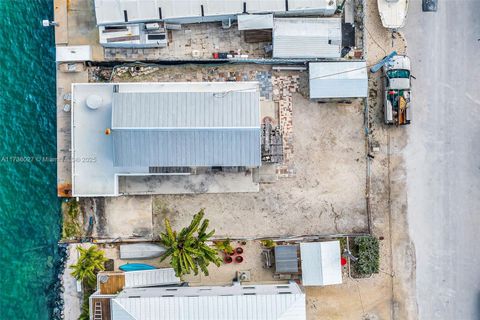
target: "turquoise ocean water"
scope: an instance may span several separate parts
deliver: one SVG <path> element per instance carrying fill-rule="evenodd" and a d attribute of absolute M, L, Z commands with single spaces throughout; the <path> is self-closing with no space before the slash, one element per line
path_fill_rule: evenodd
<path fill-rule="evenodd" d="M 52 28 L 41 27 L 41 19 L 52 19 L 53 11 L 53 0 L 0 0 L 0 193 L 0 319 L 50 319 L 55 296 L 53 284 L 57 277 L 55 267 L 58 257 L 56 244 L 60 235 L 60 223 L 59 202 L 56 196 L 56 164 L 53 159 L 56 155 L 54 37 Z"/>

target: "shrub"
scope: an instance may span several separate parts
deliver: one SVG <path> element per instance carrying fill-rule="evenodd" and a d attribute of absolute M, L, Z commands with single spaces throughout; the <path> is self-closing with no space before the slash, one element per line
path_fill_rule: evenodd
<path fill-rule="evenodd" d="M 276 245 L 276 244 L 273 240 L 269 239 L 265 239 L 267 240 L 261 240 L 261 242 L 262 246 L 263 246 L 268 249 L 274 248 Z"/>
<path fill-rule="evenodd" d="M 80 237 L 82 233 L 82 229 L 80 223 L 79 224 L 80 208 L 78 202 L 74 200 L 70 200 L 65 203 L 65 207 L 63 217 L 63 222 L 62 239 L 70 239 Z"/>
<path fill-rule="evenodd" d="M 231 244 L 231 243 L 230 239 L 226 239 L 224 240 L 219 240 L 214 242 L 214 244 L 217 250 L 224 252 L 228 254 L 229 254 L 233 253 L 234 249 Z"/>
<path fill-rule="evenodd" d="M 370 236 L 356 237 L 354 241 L 355 247 L 355 253 L 358 259 L 354 265 L 355 270 L 358 274 L 363 276 L 368 275 L 379 272 L 379 243 L 377 238 Z"/>

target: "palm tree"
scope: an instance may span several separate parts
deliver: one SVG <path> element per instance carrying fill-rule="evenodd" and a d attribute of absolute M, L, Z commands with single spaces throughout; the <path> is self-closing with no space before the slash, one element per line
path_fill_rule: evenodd
<path fill-rule="evenodd" d="M 80 254 L 80 256 L 76 264 L 71 265 L 70 268 L 73 270 L 71 274 L 77 279 L 81 281 L 90 287 L 95 287 L 96 281 L 96 274 L 100 271 L 105 270 L 104 263 L 109 259 L 106 259 L 102 250 L 98 249 L 94 244 L 87 249 L 79 246 L 77 248 Z"/>
<path fill-rule="evenodd" d="M 208 265 L 213 262 L 217 267 L 221 265 L 221 260 L 216 250 L 208 246 L 206 242 L 215 234 L 215 229 L 207 233 L 209 223 L 208 219 L 203 220 L 204 216 L 204 209 L 201 209 L 193 218 L 189 226 L 184 228 L 178 233 L 172 230 L 170 222 L 166 217 L 165 222 L 166 232 L 160 234 L 161 242 L 168 250 L 160 257 L 163 262 L 167 257 L 171 257 L 170 263 L 178 278 L 193 271 L 196 276 L 200 269 L 204 274 L 208 276 Z"/>

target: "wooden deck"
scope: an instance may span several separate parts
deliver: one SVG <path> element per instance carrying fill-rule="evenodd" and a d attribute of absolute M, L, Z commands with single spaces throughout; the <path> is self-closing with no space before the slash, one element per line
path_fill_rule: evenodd
<path fill-rule="evenodd" d="M 103 275 L 108 276 L 108 280 L 106 282 L 102 283 L 102 281 L 99 281 L 100 286 L 100 294 L 115 294 L 119 292 L 124 288 L 125 284 L 125 277 L 123 271 L 122 273 L 116 272 L 102 272 L 101 275 Z"/>
<path fill-rule="evenodd" d="M 92 298 L 91 313 L 93 315 L 92 319 L 95 320 L 111 320 L 111 310 L 110 305 L 111 299 L 109 298 Z"/>

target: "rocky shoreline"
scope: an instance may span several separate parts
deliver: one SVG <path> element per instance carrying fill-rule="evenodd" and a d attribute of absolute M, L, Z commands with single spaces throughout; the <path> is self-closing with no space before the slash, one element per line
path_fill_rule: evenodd
<path fill-rule="evenodd" d="M 64 319 L 64 301 L 63 297 L 64 289 L 63 282 L 62 278 L 66 268 L 68 251 L 68 244 L 59 243 L 57 248 L 58 258 L 54 266 L 56 276 L 56 280 L 48 289 L 49 292 L 53 292 L 53 296 L 52 300 L 50 307 L 51 311 L 52 309 L 50 319 L 55 320 L 60 320 Z"/>

